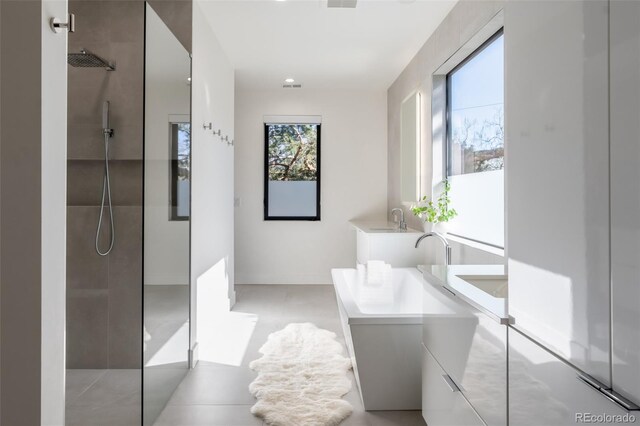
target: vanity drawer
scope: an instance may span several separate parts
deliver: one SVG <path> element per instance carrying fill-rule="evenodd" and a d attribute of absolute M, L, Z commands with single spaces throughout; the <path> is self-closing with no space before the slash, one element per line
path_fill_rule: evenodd
<path fill-rule="evenodd" d="M 425 320 L 423 324 L 423 343 L 444 370 L 460 387 L 462 393 L 485 422 L 491 426 L 505 426 L 507 422 L 507 327 L 465 302 L 454 296 L 449 297 L 460 306 L 459 314 L 446 317 Z"/>
<path fill-rule="evenodd" d="M 422 416 L 429 426 L 483 426 L 482 421 L 448 375 L 444 371 L 426 348 L 422 345 Z"/>
<path fill-rule="evenodd" d="M 640 424 L 640 415 L 636 412 L 629 413 L 578 378 L 578 371 L 522 334 L 509 326 L 509 426 L 532 426 L 547 425 L 552 426 L 575 425 L 580 423 L 615 424 Z M 636 418 L 635 422 L 616 420 L 612 417 L 608 421 L 585 421 L 585 415 L 629 416 L 633 414 Z M 582 422 L 578 416 L 583 415 Z"/>

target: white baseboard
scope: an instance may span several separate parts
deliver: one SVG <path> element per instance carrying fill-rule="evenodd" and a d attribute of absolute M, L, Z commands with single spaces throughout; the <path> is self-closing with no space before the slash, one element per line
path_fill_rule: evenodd
<path fill-rule="evenodd" d="M 188 357 L 189 367 L 191 369 L 195 368 L 199 360 L 198 346 L 198 342 L 195 342 L 192 347 L 189 351 Z"/>
<path fill-rule="evenodd" d="M 330 286 L 334 284 L 326 282 L 307 282 L 303 283 L 299 282 L 273 282 L 244 282 L 240 283 L 239 281 L 236 285 L 262 285 L 269 286 L 282 285 L 305 286 L 315 285 Z"/>
<path fill-rule="evenodd" d="M 231 294 L 229 297 L 229 309 L 231 310 L 236 303 L 236 293 L 234 289 L 231 293 Z"/>
<path fill-rule="evenodd" d="M 148 282 L 144 285 L 147 286 L 186 286 L 190 284 L 187 282 L 179 282 L 175 281 L 177 282 Z"/>
<path fill-rule="evenodd" d="M 326 274 L 299 274 L 301 275 L 274 274 L 246 273 L 236 272 L 235 279 L 235 284 L 275 284 L 279 285 L 283 284 L 290 285 L 331 285 L 332 283 L 330 272 Z"/>

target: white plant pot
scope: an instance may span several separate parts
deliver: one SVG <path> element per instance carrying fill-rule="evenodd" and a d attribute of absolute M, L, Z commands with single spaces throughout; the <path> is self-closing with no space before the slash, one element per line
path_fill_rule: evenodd
<path fill-rule="evenodd" d="M 423 225 L 424 231 L 425 233 L 432 232 L 437 232 L 443 235 L 447 233 L 447 230 L 446 223 L 438 223 L 434 224 L 430 222 L 424 222 Z"/>

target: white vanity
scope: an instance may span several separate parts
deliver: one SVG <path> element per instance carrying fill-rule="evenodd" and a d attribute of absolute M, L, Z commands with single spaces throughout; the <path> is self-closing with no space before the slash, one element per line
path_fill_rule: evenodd
<path fill-rule="evenodd" d="M 360 264 L 365 264 L 370 260 L 379 260 L 384 261 L 394 267 L 414 267 L 424 262 L 423 258 L 424 252 L 420 249 L 415 248 L 416 241 L 423 232 L 408 228 L 404 230 L 399 229 L 398 224 L 384 221 L 351 221 L 350 223 L 356 231 L 357 235 L 357 262 Z"/>
<path fill-rule="evenodd" d="M 507 280 L 503 265 L 434 265 L 422 267 L 425 286 L 436 288 L 456 306 L 456 315 L 424 318 L 422 330 L 422 403 L 423 417 L 429 426 L 462 425 L 507 425 L 507 326 L 509 319 L 506 308 Z"/>

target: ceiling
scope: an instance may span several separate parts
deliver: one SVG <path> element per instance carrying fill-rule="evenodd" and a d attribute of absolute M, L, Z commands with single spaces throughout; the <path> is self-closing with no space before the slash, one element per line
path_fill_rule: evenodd
<path fill-rule="evenodd" d="M 356 9 L 328 8 L 326 0 L 259 0 L 255 1 L 237 0 L 210 0 L 201 3 L 203 10 L 236 71 L 237 88 L 247 90 L 280 88 L 286 78 L 292 78 L 306 88 L 325 89 L 387 89 L 393 82 L 455 4 L 457 0 L 358 0 Z"/>

